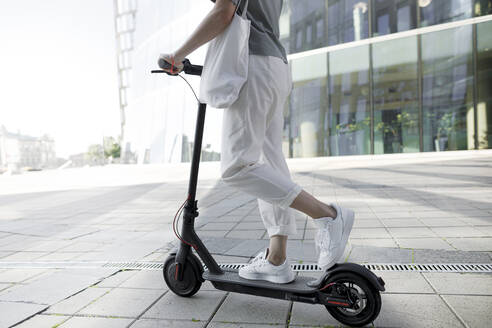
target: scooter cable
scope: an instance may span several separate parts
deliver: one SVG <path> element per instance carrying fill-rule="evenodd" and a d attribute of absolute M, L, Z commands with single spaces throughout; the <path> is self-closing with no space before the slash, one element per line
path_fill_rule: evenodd
<path fill-rule="evenodd" d="M 180 206 L 180 207 L 177 212 L 174 218 L 173 223 L 173 231 L 176 236 L 179 240 L 183 240 L 182 239 L 179 233 L 177 226 L 179 220 L 180 214 L 181 216 L 183 206 L 185 205 L 186 201 Z"/>
<path fill-rule="evenodd" d="M 180 239 L 179 237 L 180 237 L 177 231 L 176 226 L 176 218 L 179 214 L 180 215 L 182 207 L 183 207 L 186 202 L 186 200 L 180 207 L 175 215 L 174 220 L 173 218 L 173 223 L 172 225 L 173 231 L 177 238 Z"/>
<path fill-rule="evenodd" d="M 190 243 L 184 240 L 178 231 L 177 226 L 179 222 L 179 219 L 181 215 L 183 206 L 185 205 L 188 200 L 187 198 L 185 201 L 178 210 L 174 218 L 173 223 L 173 229 L 174 233 L 179 240 L 187 245 L 191 246 L 192 247 L 196 250 L 197 249 L 196 245 Z"/>
<path fill-rule="evenodd" d="M 197 101 L 200 102 L 192 86 L 191 85 L 182 75 L 178 74 L 178 76 L 182 78 L 188 85 L 193 93 Z"/>
<path fill-rule="evenodd" d="M 196 250 L 197 249 L 196 245 L 190 243 L 184 240 L 180 234 L 177 228 L 178 222 L 179 224 L 179 219 L 181 215 L 183 206 L 185 205 L 189 198 L 190 197 L 188 197 L 178 210 L 173 220 L 173 231 L 177 238 L 182 242 L 192 247 Z M 179 74 L 176 75 L 180 77 L 181 78 L 187 83 L 196 99 L 199 103 L 199 100 L 193 88 L 186 78 Z M 173 62 L 171 66 L 171 71 L 174 65 L 174 59 Z M 173 71 L 170 72 L 173 73 Z"/>

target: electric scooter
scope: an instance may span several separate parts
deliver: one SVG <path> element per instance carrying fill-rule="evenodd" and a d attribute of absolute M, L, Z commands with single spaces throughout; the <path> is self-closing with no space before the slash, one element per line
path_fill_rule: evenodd
<path fill-rule="evenodd" d="M 385 291 L 383 279 L 364 267 L 354 263 L 343 263 L 335 265 L 322 274 L 320 278 L 298 276 L 295 281 L 287 284 L 277 284 L 265 281 L 255 280 L 247 280 L 239 277 L 237 269 L 222 268 L 215 260 L 197 235 L 194 227 L 195 219 L 198 215 L 198 201 L 195 199 L 206 108 L 206 104 L 198 102 L 198 110 L 188 192 L 188 197 L 184 204 L 183 220 L 180 234 L 175 230 L 180 242 L 177 252 L 172 252 L 165 261 L 163 269 L 164 279 L 170 290 L 181 297 L 189 297 L 197 293 L 204 281 L 209 280 L 216 289 L 232 292 L 307 303 L 324 305 L 329 313 L 337 320 L 346 325 L 358 327 L 363 326 L 375 320 L 379 313 L 382 305 L 380 291 Z M 204 67 L 192 64 L 186 58 L 183 62 L 185 74 L 200 76 Z M 158 63 L 161 69 L 170 69 L 171 65 L 161 58 Z M 166 73 L 173 76 L 178 75 L 169 73 L 162 70 L 153 70 L 152 73 Z M 192 247 L 205 265 L 206 271 L 196 255 L 192 251 Z"/>

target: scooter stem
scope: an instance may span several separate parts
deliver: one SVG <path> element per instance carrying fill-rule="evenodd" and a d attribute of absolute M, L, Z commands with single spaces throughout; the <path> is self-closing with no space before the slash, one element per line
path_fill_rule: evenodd
<path fill-rule="evenodd" d="M 182 224 L 181 235 L 183 239 L 194 246 L 195 250 L 208 268 L 211 273 L 218 274 L 224 273 L 222 270 L 203 244 L 195 232 L 194 227 L 195 217 L 199 216 L 197 201 L 195 200 L 201 152 L 201 150 L 206 110 L 206 104 L 200 103 L 198 105 L 198 109 L 192 158 L 187 202 L 184 208 L 184 217 Z M 182 242 L 181 243 L 176 258 L 176 262 L 184 265 L 189 251 L 190 251 L 190 246 Z"/>

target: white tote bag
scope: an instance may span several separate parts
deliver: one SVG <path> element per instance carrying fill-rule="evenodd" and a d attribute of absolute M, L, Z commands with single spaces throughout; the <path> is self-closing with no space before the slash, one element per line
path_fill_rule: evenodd
<path fill-rule="evenodd" d="M 246 15 L 248 4 L 248 0 L 246 0 L 242 13 L 242 17 L 238 15 L 237 11 L 242 1 L 239 1 L 232 21 L 228 27 L 219 35 L 210 42 L 208 47 L 201 77 L 200 90 L 200 102 L 206 103 L 215 108 L 228 108 L 237 100 L 241 88 L 247 79 L 249 56 L 249 48 L 248 44 L 250 32 L 250 21 L 246 19 Z"/>

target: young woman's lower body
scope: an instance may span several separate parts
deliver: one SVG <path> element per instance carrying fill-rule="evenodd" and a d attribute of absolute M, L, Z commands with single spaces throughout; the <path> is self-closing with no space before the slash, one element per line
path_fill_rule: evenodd
<path fill-rule="evenodd" d="M 242 88 L 238 100 L 229 108 L 224 110 L 221 157 L 221 170 L 222 180 L 229 185 L 258 198 L 259 211 L 270 238 L 270 247 L 259 255 L 247 266 L 241 269 L 239 273 L 243 278 L 266 280 L 279 283 L 286 283 L 294 280 L 294 275 L 286 258 L 286 245 L 288 236 L 296 234 L 295 212 L 292 207 L 312 217 L 319 228 L 316 244 L 320 254 L 318 264 L 326 268 L 333 266 L 342 255 L 354 220 L 353 212 L 333 204 L 324 204 L 303 190 L 299 185 L 292 181 L 282 150 L 282 142 L 285 104 L 292 87 L 291 77 L 288 66 L 279 58 L 271 56 L 250 55 L 249 62 L 248 80 Z"/>

